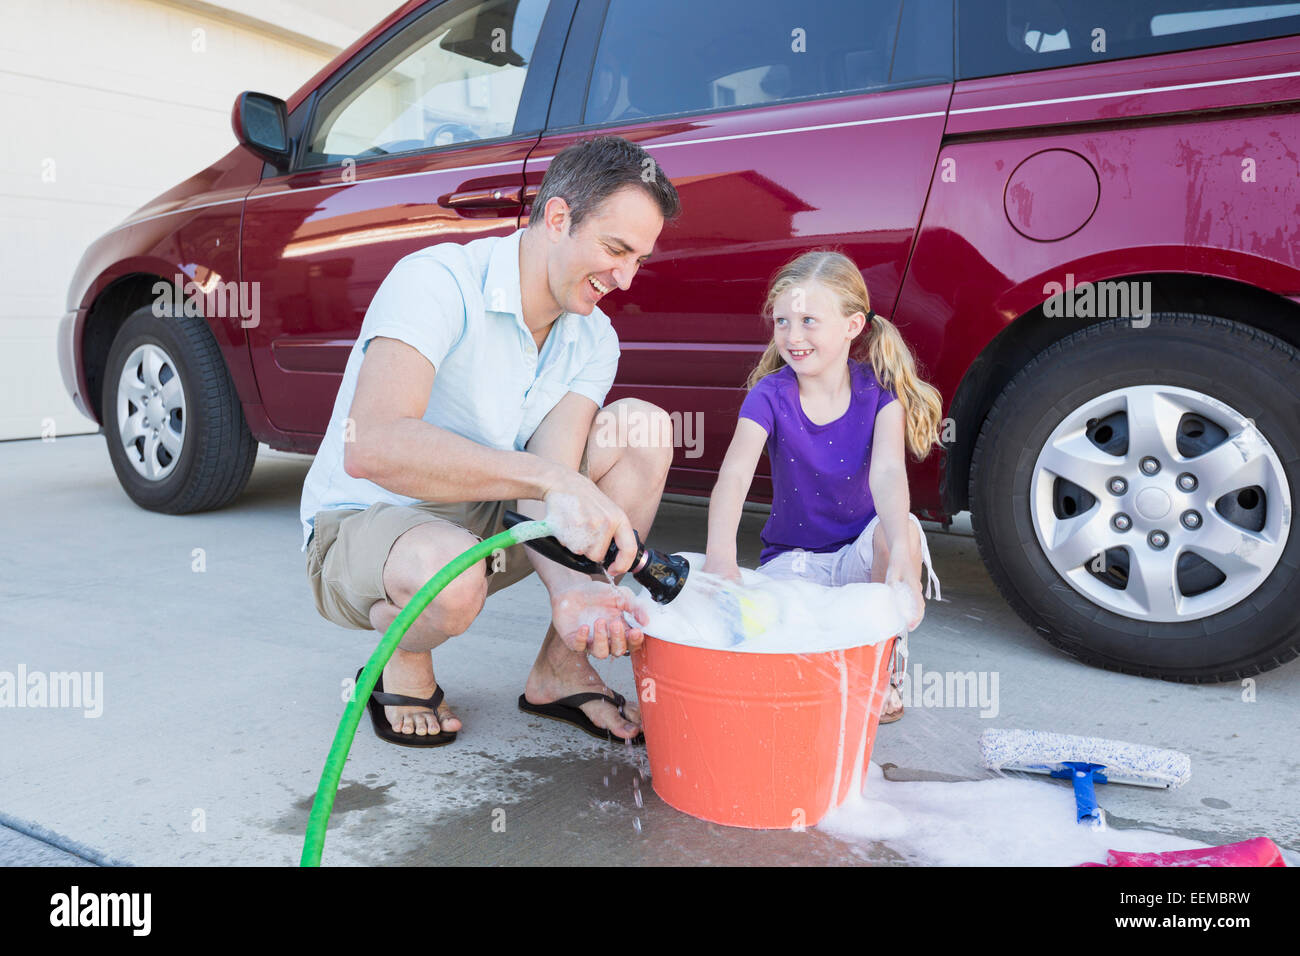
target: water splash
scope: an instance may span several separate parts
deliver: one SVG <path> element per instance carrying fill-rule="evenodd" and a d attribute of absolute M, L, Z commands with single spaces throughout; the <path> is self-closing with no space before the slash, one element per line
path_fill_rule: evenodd
<path fill-rule="evenodd" d="M 848 701 L 848 671 L 844 653 L 832 654 L 839 677 L 841 700 L 839 732 L 838 745 L 833 783 L 828 811 L 836 807 L 842 779 L 847 729 Z"/>

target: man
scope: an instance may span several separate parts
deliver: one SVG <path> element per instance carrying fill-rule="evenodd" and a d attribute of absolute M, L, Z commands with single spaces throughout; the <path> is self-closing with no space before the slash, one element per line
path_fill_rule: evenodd
<path fill-rule="evenodd" d="M 557 534 L 565 545 L 600 561 L 612 540 L 620 547 L 611 574 L 623 574 L 635 556 L 634 527 L 644 539 L 656 512 L 672 454 L 671 422 L 662 409 L 628 398 L 597 414 L 615 377 L 618 339 L 598 302 L 614 288 L 626 290 L 680 203 L 675 189 L 641 147 L 611 136 L 573 144 L 554 158 L 539 189 L 529 226 L 509 236 L 434 245 L 400 259 L 374 296 L 346 368 L 326 436 L 305 481 L 301 509 L 309 577 L 320 614 L 342 626 L 383 632 L 419 588 L 452 558 L 501 529 L 504 510 L 563 519 Z M 627 654 L 644 640 L 640 629 L 623 624 L 631 592 L 599 583 L 522 548 L 460 574 L 418 617 L 386 666 L 369 707 L 377 735 L 394 743 L 428 747 L 452 741 L 462 724 L 445 702 L 432 667 L 431 649 L 468 629 L 489 595 L 536 570 L 550 596 L 552 621 L 518 703 L 521 709 L 569 721 L 596 735 L 640 740 L 639 708 L 605 688 L 586 657 Z M 612 422 L 637 422 L 650 439 L 633 448 L 624 438 L 639 429 L 624 426 L 617 442 L 608 440 Z"/>

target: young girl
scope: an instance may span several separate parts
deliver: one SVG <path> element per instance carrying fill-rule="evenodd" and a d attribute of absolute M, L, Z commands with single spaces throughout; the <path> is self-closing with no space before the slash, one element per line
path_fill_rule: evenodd
<path fill-rule="evenodd" d="M 760 455 L 766 448 L 771 464 L 774 505 L 761 535 L 760 573 L 779 578 L 798 577 L 832 587 L 855 582 L 904 583 L 913 595 L 913 611 L 908 630 L 919 625 L 924 607 L 920 584 L 923 559 L 937 598 L 938 584 L 919 522 L 911 515 L 903 447 L 922 460 L 938 439 L 942 401 L 936 389 L 917 378 L 913 356 L 894 325 L 872 311 L 865 282 L 855 264 L 841 253 L 814 249 L 789 262 L 774 276 L 762 313 L 773 320 L 773 338 L 747 382 L 748 393 L 710 501 L 705 570 L 739 582 L 735 534 Z M 906 657 L 906 634 L 896 645 L 891 691 L 882 709 L 881 722 L 892 722 L 902 716 L 900 656 Z"/>

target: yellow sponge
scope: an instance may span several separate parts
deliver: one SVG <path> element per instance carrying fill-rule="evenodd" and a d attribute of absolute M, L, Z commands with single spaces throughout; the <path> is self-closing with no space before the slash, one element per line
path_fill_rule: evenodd
<path fill-rule="evenodd" d="M 748 589 L 736 594 L 740 621 L 741 639 L 749 639 L 761 634 L 777 623 L 780 618 L 779 605 L 774 597 L 758 589 Z"/>

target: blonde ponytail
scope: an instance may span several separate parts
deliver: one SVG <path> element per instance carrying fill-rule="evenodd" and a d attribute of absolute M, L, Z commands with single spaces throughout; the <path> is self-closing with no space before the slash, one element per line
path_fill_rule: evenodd
<path fill-rule="evenodd" d="M 879 384 L 895 394 L 904 412 L 906 445 L 916 460 L 924 459 L 938 442 L 941 424 L 942 400 L 939 391 L 919 378 L 913 354 L 897 329 L 890 321 L 872 312 L 867 287 L 857 266 L 844 254 L 828 250 L 812 250 L 799 256 L 782 267 L 773 278 L 762 310 L 765 317 L 771 318 L 776 300 L 790 288 L 816 281 L 826 287 L 838 300 L 845 316 L 860 312 L 869 317 L 870 325 L 854 342 L 850 357 L 870 364 Z M 785 365 L 773 339 L 746 380 L 746 389 L 752 389 L 757 382 Z"/>
<path fill-rule="evenodd" d="M 745 384 L 746 390 L 750 390 L 763 378 L 767 375 L 778 370 L 786 364 L 783 358 L 781 357 L 774 341 L 771 341 L 762 354 L 757 365 L 750 373 Z"/>
<path fill-rule="evenodd" d="M 907 448 L 917 460 L 923 460 L 938 441 L 941 427 L 942 399 L 937 389 L 920 379 L 916 370 L 914 357 L 898 330 L 891 322 L 879 315 L 873 315 L 868 341 L 868 356 L 877 379 L 884 388 L 894 392 L 904 411 Z"/>

